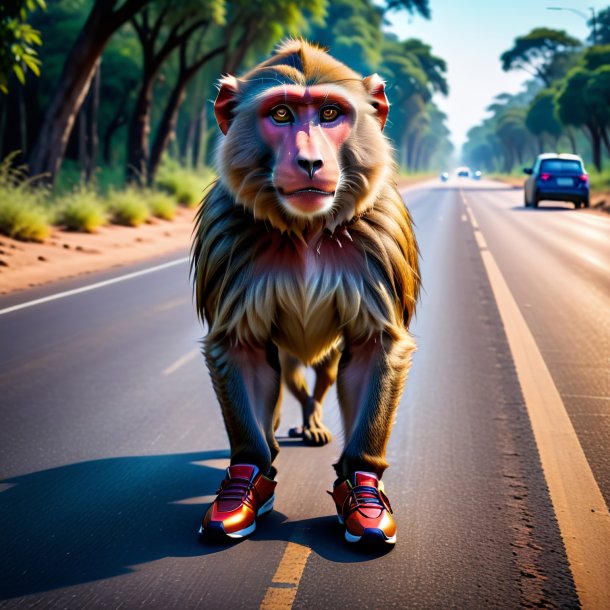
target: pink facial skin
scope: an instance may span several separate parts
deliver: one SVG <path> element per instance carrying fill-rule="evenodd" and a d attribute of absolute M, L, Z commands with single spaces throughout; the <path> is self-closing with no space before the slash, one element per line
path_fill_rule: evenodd
<path fill-rule="evenodd" d="M 340 176 L 340 170 L 338 158 L 340 148 L 351 133 L 354 110 L 348 99 L 335 89 L 321 85 L 310 87 L 287 85 L 270 88 L 260 101 L 258 119 L 261 136 L 275 154 L 275 169 L 272 179 L 281 201 L 293 214 L 301 216 L 313 216 L 323 213 L 332 207 Z"/>

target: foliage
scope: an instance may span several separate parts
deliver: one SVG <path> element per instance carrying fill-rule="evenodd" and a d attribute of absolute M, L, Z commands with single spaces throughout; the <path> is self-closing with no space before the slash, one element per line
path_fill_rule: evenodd
<path fill-rule="evenodd" d="M 72 192 L 59 197 L 55 200 L 54 205 L 56 207 L 55 224 L 60 225 L 67 230 L 92 233 L 107 222 L 108 216 L 105 206 L 100 200 L 94 190 L 85 186 L 81 186 Z"/>
<path fill-rule="evenodd" d="M 40 77 L 40 63 L 34 46 L 40 46 L 42 42 L 39 31 L 32 27 L 28 22 L 29 14 L 35 11 L 37 7 L 46 8 L 45 0 L 13 0 L 0 3 L 0 91 L 8 94 L 10 77 L 13 73 L 21 84 L 25 84 L 26 74 L 28 70 Z"/>
<path fill-rule="evenodd" d="M 42 203 L 45 192 L 41 189 L 32 189 L 31 182 L 26 179 L 25 167 L 13 168 L 13 161 L 18 153 L 13 153 L 5 158 L 0 165 L 0 233 L 25 241 L 44 241 L 51 231 L 48 220 L 48 215 Z"/>
<path fill-rule="evenodd" d="M 114 224 L 136 227 L 146 222 L 150 216 L 150 210 L 147 204 L 145 194 L 142 190 L 132 187 L 126 189 L 121 191 L 110 190 L 108 194 L 108 207 Z"/>
<path fill-rule="evenodd" d="M 602 45 L 610 45 L 610 5 L 608 7 L 602 10 L 596 15 L 595 22 L 596 37 L 594 41 L 592 35 L 591 37 L 593 44 Z M 593 18 L 588 23 L 593 30 Z"/>
<path fill-rule="evenodd" d="M 176 213 L 176 209 L 177 205 L 175 200 L 169 194 L 158 191 L 148 191 L 146 194 L 146 201 L 153 216 L 166 220 L 172 220 Z"/>
<path fill-rule="evenodd" d="M 530 105 L 525 118 L 525 124 L 530 133 L 538 137 L 541 144 L 541 148 L 540 152 L 544 152 L 544 144 L 545 140 L 550 141 L 554 148 L 558 139 L 562 135 L 563 127 L 555 113 L 554 101 L 555 93 L 552 89 L 545 89 L 536 96 Z"/>
<path fill-rule="evenodd" d="M 204 189 L 207 188 L 214 179 L 214 173 L 208 168 L 199 172 L 182 167 L 176 162 L 166 158 L 160 168 L 156 180 L 156 186 L 172 195 L 179 204 L 189 207 L 194 207 L 200 202 L 203 196 Z"/>
<path fill-rule="evenodd" d="M 548 86 L 554 80 L 562 75 L 561 70 L 565 70 L 567 61 L 566 56 L 572 51 L 580 47 L 581 42 L 577 39 L 568 35 L 565 31 L 546 28 L 535 28 L 529 34 L 515 38 L 514 46 L 501 55 L 502 69 L 506 71 L 517 69 L 521 69 L 540 79 Z"/>

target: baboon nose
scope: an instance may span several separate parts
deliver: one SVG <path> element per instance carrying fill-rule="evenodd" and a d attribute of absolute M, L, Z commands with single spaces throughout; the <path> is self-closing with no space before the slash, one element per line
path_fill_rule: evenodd
<path fill-rule="evenodd" d="M 318 171 L 323 165 L 323 160 L 316 160 L 304 159 L 302 158 L 297 160 L 298 165 L 307 173 L 310 179 L 312 179 L 316 171 Z"/>

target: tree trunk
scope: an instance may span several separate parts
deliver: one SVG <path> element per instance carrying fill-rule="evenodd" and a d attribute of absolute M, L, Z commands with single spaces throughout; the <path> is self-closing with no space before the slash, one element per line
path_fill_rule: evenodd
<path fill-rule="evenodd" d="M 145 184 L 147 180 L 148 154 L 149 156 L 148 145 L 150 130 L 150 116 L 153 94 L 153 84 L 156 72 L 145 74 L 129 125 L 126 177 L 128 183 Z"/>
<path fill-rule="evenodd" d="M 566 132 L 568 139 L 569 139 L 573 155 L 574 154 L 578 154 L 577 149 L 576 141 L 574 131 L 571 127 L 567 127 Z"/>
<path fill-rule="evenodd" d="M 147 180 L 149 185 L 152 185 L 157 170 L 163 153 L 171 139 L 174 133 L 180 106 L 184 100 L 186 93 L 186 86 L 188 82 L 183 77 L 173 89 L 162 116 L 152 148 L 148 168 Z"/>
<path fill-rule="evenodd" d="M 52 184 L 61 166 L 69 136 L 78 112 L 85 98 L 95 71 L 96 63 L 112 34 L 145 4 L 149 0 L 127 0 L 117 11 L 113 10 L 118 0 L 96 0 L 89 16 L 69 54 L 66 59 L 58 87 L 47 109 L 35 144 L 29 159 L 30 171 L 32 175 L 45 175 L 45 182 Z"/>
<path fill-rule="evenodd" d="M 100 96 L 101 74 L 100 75 L 101 65 L 101 57 L 97 63 L 97 67 L 89 96 L 88 109 L 87 142 L 88 146 L 87 151 L 87 164 L 85 168 L 85 180 L 88 184 L 94 177 L 97 164 L 97 159 L 99 146 L 98 127 L 98 120 Z"/>
<path fill-rule="evenodd" d="M 153 145 L 148 166 L 148 176 L 147 178 L 149 185 L 153 183 L 162 155 L 174 133 L 180 107 L 184 100 L 186 93 L 186 89 L 189 83 L 202 67 L 209 61 L 224 50 L 224 47 L 219 47 L 208 53 L 188 68 L 182 63 L 181 69 L 176 84 L 173 89 L 162 116 Z M 186 60 L 183 54 L 181 61 L 185 62 Z"/>
<path fill-rule="evenodd" d="M 195 145 L 193 152 L 193 157 L 192 162 L 195 169 L 199 168 L 204 164 L 206 156 L 208 144 L 208 123 L 207 102 L 204 100 L 201 105 L 201 110 L 198 115 Z"/>
<path fill-rule="evenodd" d="M 589 134 L 591 143 L 593 163 L 599 173 L 602 171 L 602 166 L 601 145 L 602 141 L 601 137 L 600 130 L 593 125 L 588 125 Z"/>
<path fill-rule="evenodd" d="M 77 124 L 78 129 L 77 134 L 78 161 L 80 169 L 80 178 L 81 182 L 86 181 L 86 170 L 88 163 L 88 145 L 87 138 L 88 140 L 87 125 L 87 105 L 85 102 L 81 107 L 78 113 Z"/>

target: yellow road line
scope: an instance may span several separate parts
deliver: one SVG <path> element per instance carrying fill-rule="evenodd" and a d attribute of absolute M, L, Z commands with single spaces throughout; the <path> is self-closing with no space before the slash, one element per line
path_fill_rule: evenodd
<path fill-rule="evenodd" d="M 163 375 L 167 376 L 174 373 L 183 366 L 198 356 L 200 353 L 198 349 L 193 349 L 178 359 L 163 371 Z"/>
<path fill-rule="evenodd" d="M 532 427 L 549 491 L 582 607 L 586 609 L 610 609 L 610 514 L 548 368 L 495 260 L 487 248 L 480 248 L 482 257 L 505 329 Z M 472 211 L 468 206 L 469 215 L 474 218 Z"/>
<path fill-rule="evenodd" d="M 295 600 L 299 584 L 309 556 L 311 552 L 310 548 L 304 545 L 291 540 L 287 544 L 286 548 L 275 573 L 272 580 L 272 584 L 268 588 L 260 606 L 260 610 L 290 610 Z"/>

